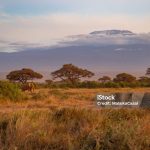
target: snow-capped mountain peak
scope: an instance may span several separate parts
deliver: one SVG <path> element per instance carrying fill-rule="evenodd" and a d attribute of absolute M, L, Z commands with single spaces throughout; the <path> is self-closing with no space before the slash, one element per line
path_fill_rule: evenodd
<path fill-rule="evenodd" d="M 113 36 L 118 35 L 127 36 L 136 35 L 136 34 L 128 30 L 104 30 L 102 31 L 95 31 L 90 33 L 90 35 L 100 35 Z"/>

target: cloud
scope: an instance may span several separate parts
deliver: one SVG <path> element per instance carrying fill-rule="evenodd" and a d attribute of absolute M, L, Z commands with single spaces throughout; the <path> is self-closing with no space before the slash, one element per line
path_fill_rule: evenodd
<path fill-rule="evenodd" d="M 15 42 L 32 43 L 36 43 L 40 45 L 52 45 L 56 44 L 65 37 L 70 35 L 85 34 L 86 34 L 95 30 L 114 29 L 125 29 L 130 30 L 134 32 L 149 32 L 150 20 L 149 16 L 141 17 L 122 15 L 89 15 L 74 13 L 57 13 L 44 15 L 32 16 L 28 16 L 12 15 L 5 13 L 0 13 L 0 39 L 7 41 Z M 2 48 L 0 48 L 0 51 L 2 51 Z"/>
<path fill-rule="evenodd" d="M 99 47 L 103 46 L 116 45 L 120 46 L 125 45 L 133 45 L 137 44 L 137 45 L 141 44 L 144 45 L 149 45 L 150 41 L 150 34 L 137 34 L 133 33 L 129 35 L 121 34 L 109 34 L 109 35 L 105 33 L 97 33 L 95 34 L 86 34 L 73 36 L 69 36 L 67 39 L 60 42 L 60 45 L 65 46 L 98 46 Z M 118 48 L 114 51 L 122 51 L 125 49 L 119 48 L 118 50 Z M 139 50 L 138 47 L 135 49 Z M 130 52 L 130 49 L 129 50 Z"/>
<path fill-rule="evenodd" d="M 8 41 L 0 40 L 0 52 L 8 52 L 9 53 L 21 51 L 28 50 L 41 47 L 43 47 L 46 45 L 41 45 L 36 43 L 32 43 L 18 42 L 12 42 Z"/>

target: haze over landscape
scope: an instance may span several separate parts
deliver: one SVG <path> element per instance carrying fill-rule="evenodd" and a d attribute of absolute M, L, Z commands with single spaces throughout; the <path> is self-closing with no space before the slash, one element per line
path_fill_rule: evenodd
<path fill-rule="evenodd" d="M 3 79 L 9 71 L 25 67 L 34 69 L 41 72 L 47 76 L 51 73 L 50 72 L 59 68 L 64 64 L 68 63 L 72 63 L 78 66 L 86 68 L 94 72 L 99 75 L 107 74 L 112 76 L 120 72 L 128 72 L 137 76 L 144 75 L 147 67 L 149 67 L 150 61 L 149 62 L 150 54 L 150 32 L 149 28 L 150 24 L 150 0 L 135 0 L 131 1 L 127 0 L 105 0 L 100 1 L 96 0 L 89 0 L 77 1 L 73 0 L 51 1 L 47 0 L 43 1 L 37 0 L 30 0 L 22 1 L 16 0 L 12 1 L 6 0 L 0 0 L 0 75 Z"/>

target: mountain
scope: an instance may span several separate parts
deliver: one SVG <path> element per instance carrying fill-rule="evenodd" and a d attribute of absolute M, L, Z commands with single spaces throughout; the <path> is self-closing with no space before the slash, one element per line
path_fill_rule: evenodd
<path fill-rule="evenodd" d="M 10 53 L 0 52 L 0 72 L 8 72 L 12 70 L 19 69 L 25 67 L 29 67 L 39 71 L 50 73 L 52 71 L 57 69 L 66 63 L 72 63 L 78 66 L 86 68 L 90 70 L 99 74 L 106 73 L 113 75 L 120 72 L 127 72 L 132 73 L 136 75 L 144 75 L 146 69 L 150 64 L 150 34 L 137 34 L 130 31 L 124 30 L 106 30 L 102 31 L 95 31 L 88 34 L 79 35 L 71 36 L 64 40 L 59 42 L 56 46 L 53 47 L 49 46 L 32 48 L 26 48 L 27 46 L 21 51 Z"/>
<path fill-rule="evenodd" d="M 127 36 L 136 35 L 132 32 L 127 30 L 106 30 L 102 31 L 96 31 L 89 33 L 92 35 L 106 35 L 110 36 L 115 35 L 120 35 Z"/>

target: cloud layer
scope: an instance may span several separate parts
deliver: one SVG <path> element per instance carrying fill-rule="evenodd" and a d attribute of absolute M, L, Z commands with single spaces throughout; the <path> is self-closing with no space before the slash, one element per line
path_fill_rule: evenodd
<path fill-rule="evenodd" d="M 53 14 L 37 16 L 25 16 L 27 17 L 19 16 L 12 16 L 7 14 L 1 13 L 0 16 L 0 21 L 1 19 L 0 26 L 0 39 L 3 40 L 13 42 L 17 42 L 34 43 L 46 45 L 51 45 L 55 44 L 66 36 L 71 35 L 81 34 L 85 34 L 95 30 L 114 29 L 126 29 L 130 30 L 134 32 L 149 32 L 150 21 L 149 17 L 143 17 L 139 18 L 128 16 L 122 16 L 118 15 L 112 16 L 99 16 L 91 15 L 69 14 Z M 0 51 L 4 51 L 1 46 Z"/>
<path fill-rule="evenodd" d="M 0 40 L 5 42 L 1 42 L 0 47 L 0 52 L 5 51 L 15 51 L 21 49 L 21 47 L 18 48 L 12 47 L 11 48 L 9 43 L 22 43 L 38 45 L 54 45 L 65 37 L 71 35 L 82 34 L 86 34 L 90 32 L 95 30 L 114 29 L 125 29 L 130 30 L 137 33 L 144 32 L 150 32 L 149 28 L 150 24 L 150 10 L 149 8 L 150 4 L 149 0 L 111 0 L 81 0 L 83 1 L 75 0 L 57 0 L 53 1 L 49 0 L 12 0 L 14 1 L 6 0 L 0 0 Z"/>

